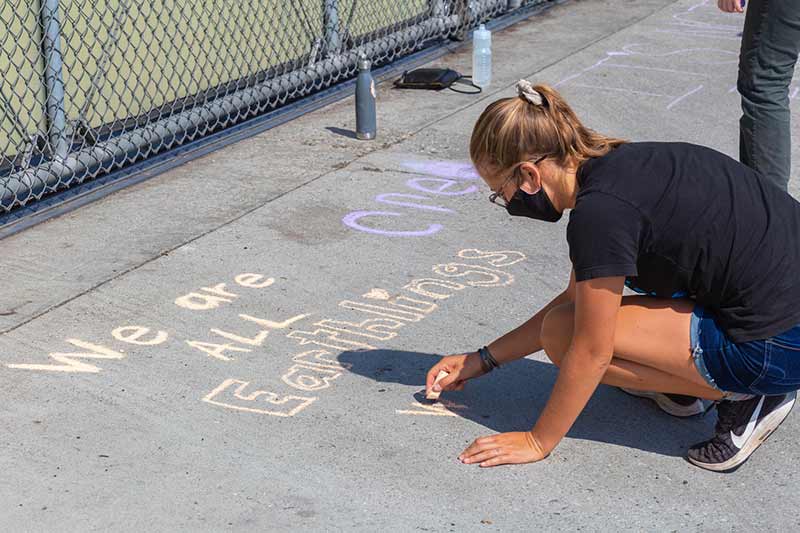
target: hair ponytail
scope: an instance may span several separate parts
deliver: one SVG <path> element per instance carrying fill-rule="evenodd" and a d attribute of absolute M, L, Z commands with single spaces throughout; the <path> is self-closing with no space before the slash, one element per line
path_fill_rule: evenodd
<path fill-rule="evenodd" d="M 520 162 L 539 156 L 547 155 L 562 165 L 572 164 L 577 165 L 588 159 L 602 156 L 627 141 L 602 135 L 584 126 L 571 108 L 556 90 L 546 85 L 534 85 L 522 79 L 517 85 L 518 96 L 498 100 L 489 105 L 480 116 L 473 130 L 470 145 L 470 156 L 477 168 L 489 168 L 497 171 L 509 169 Z"/>

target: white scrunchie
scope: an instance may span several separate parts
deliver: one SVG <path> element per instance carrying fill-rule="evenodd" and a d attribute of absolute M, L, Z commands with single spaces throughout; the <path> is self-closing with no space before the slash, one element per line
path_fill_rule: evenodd
<path fill-rule="evenodd" d="M 530 103 L 537 106 L 542 106 L 544 101 L 542 96 L 533 86 L 528 80 L 519 80 L 516 85 L 518 95 Z"/>

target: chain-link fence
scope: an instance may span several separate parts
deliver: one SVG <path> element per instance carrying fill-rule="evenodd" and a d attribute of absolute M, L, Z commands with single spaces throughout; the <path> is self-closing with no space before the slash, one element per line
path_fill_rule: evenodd
<path fill-rule="evenodd" d="M 458 36 L 480 22 L 541 0 L 0 0 L 0 214 L 28 204 L 50 193 L 70 187 L 241 122 L 354 76 L 358 54 L 365 53 L 378 67 L 444 39 Z"/>

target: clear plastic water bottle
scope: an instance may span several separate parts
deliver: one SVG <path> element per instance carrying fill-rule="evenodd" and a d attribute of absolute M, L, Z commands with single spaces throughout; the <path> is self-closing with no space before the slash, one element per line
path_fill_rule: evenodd
<path fill-rule="evenodd" d="M 492 64 L 491 41 L 491 32 L 485 28 L 485 24 L 481 24 L 478 29 L 473 32 L 473 61 L 472 80 L 474 84 L 482 88 L 490 85 L 491 81 Z"/>

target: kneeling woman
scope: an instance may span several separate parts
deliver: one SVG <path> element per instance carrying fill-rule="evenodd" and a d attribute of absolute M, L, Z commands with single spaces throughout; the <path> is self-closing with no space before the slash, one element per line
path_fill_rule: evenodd
<path fill-rule="evenodd" d="M 446 356 L 427 373 L 428 390 L 441 369 L 450 374 L 434 387 L 441 390 L 461 389 L 467 380 L 542 349 L 561 370 L 548 401 L 532 431 L 500 434 L 475 440 L 459 457 L 463 462 L 489 466 L 540 461 L 558 446 L 601 381 L 654 399 L 671 414 L 694 414 L 701 398 L 716 401 L 718 420 L 713 437 L 688 449 L 688 460 L 703 468 L 724 471 L 738 467 L 785 418 L 793 406 L 800 379 L 800 203 L 744 165 L 714 150 L 685 143 L 631 143 L 606 137 L 584 127 L 560 95 L 551 88 L 522 81 L 517 86 L 519 96 L 495 101 L 481 114 L 471 137 L 470 153 L 477 170 L 492 191 L 490 201 L 505 207 L 509 213 L 555 223 L 566 209 L 571 209 L 567 233 L 572 270 L 568 287 L 528 321 L 475 353 Z M 622 296 L 625 285 L 647 296 Z"/>

